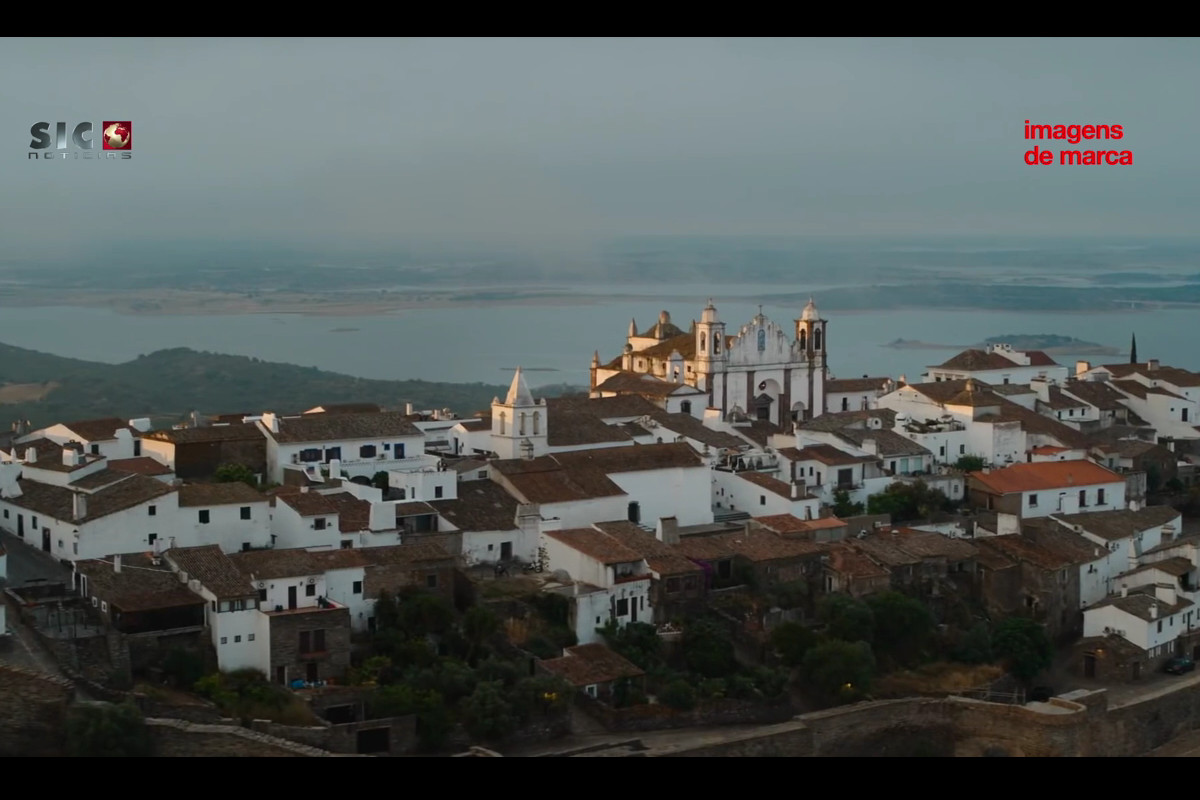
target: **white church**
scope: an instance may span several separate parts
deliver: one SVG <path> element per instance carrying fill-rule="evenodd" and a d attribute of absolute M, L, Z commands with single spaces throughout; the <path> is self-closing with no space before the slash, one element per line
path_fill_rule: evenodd
<path fill-rule="evenodd" d="M 688 333 L 673 324 L 667 311 L 661 312 L 658 322 L 640 334 L 635 320 L 631 322 L 622 355 L 601 366 L 598 353 L 592 358 L 591 387 L 594 396 L 604 394 L 607 387 L 628 386 L 630 376 L 652 376 L 667 384 L 693 387 L 704 394 L 699 398 L 721 413 L 722 419 L 729 420 L 742 416 L 771 422 L 790 431 L 790 423 L 819 416 L 826 411 L 826 383 L 828 379 L 826 320 L 822 319 L 812 298 L 792 326 L 782 326 L 765 317 L 761 311 L 735 334 L 729 336 L 711 299 L 703 310 L 699 323 L 694 320 Z"/>

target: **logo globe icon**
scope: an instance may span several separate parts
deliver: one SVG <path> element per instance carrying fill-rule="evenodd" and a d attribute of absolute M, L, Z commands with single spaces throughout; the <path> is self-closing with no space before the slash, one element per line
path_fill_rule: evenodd
<path fill-rule="evenodd" d="M 106 149 L 112 149 L 116 150 L 128 148 L 130 144 L 131 132 L 131 127 L 127 123 L 119 122 L 115 122 L 107 124 L 103 131 L 104 142 Z"/>

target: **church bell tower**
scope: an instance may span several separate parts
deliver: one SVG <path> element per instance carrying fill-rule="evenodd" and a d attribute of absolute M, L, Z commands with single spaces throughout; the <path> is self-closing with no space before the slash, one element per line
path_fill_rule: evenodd
<path fill-rule="evenodd" d="M 710 298 L 702 313 L 701 319 L 695 326 L 695 373 L 694 383 L 697 388 L 710 394 L 709 406 L 713 406 L 717 398 L 714 392 L 720 392 L 719 384 L 723 379 L 727 362 L 725 346 L 726 342 L 725 324 L 719 320 L 717 310 Z"/>

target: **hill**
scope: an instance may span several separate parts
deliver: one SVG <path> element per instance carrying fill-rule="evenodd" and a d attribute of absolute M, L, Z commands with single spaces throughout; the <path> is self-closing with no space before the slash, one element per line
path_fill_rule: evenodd
<path fill-rule="evenodd" d="M 27 417 L 35 427 L 75 419 L 110 416 L 129 418 L 149 416 L 165 420 L 180 419 L 194 409 L 206 413 L 258 412 L 267 410 L 298 411 L 324 403 L 369 402 L 400 409 L 408 402 L 421 409 L 448 407 L 464 417 L 489 406 L 493 397 L 506 393 L 507 385 L 446 383 L 417 380 L 390 381 L 365 379 L 301 366 L 179 348 L 157 351 L 118 365 L 73 359 L 0 344 L 0 423 Z M 549 396 L 563 392 L 563 386 L 547 387 Z"/>

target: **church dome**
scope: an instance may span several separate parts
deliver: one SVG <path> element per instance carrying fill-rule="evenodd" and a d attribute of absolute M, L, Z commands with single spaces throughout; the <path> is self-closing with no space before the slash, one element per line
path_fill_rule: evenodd
<path fill-rule="evenodd" d="M 801 321 L 818 321 L 819 315 L 814 300 L 811 296 L 810 299 L 802 311 Z"/>

